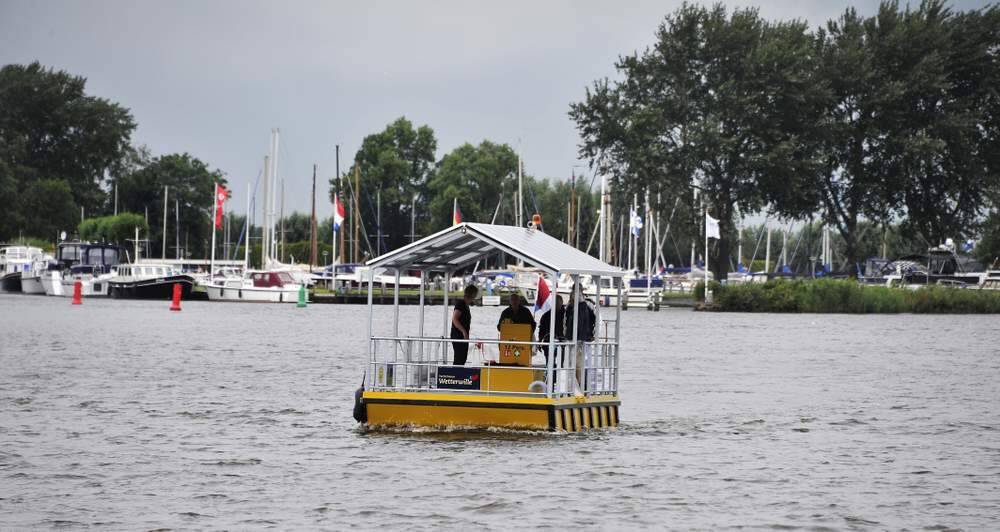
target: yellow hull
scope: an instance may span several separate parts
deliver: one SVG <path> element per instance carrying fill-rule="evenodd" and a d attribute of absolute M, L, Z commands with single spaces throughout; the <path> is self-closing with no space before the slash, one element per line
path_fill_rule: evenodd
<path fill-rule="evenodd" d="M 441 393 L 378 392 L 365 391 L 363 395 L 369 426 L 425 426 L 429 427 L 454 426 L 489 428 L 494 427 L 502 428 L 575 432 L 584 428 L 597 429 L 617 426 L 619 421 L 618 410 L 620 402 L 617 396 L 602 396 L 582 398 L 566 398 L 554 399 L 529 397 L 469 395 Z"/>

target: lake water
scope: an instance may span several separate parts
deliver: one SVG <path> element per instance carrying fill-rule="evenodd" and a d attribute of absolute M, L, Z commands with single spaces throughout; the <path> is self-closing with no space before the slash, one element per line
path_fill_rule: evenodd
<path fill-rule="evenodd" d="M 184 529 L 189 528 L 397 528 L 418 529 L 716 529 L 732 527 L 821 530 L 858 529 L 997 530 L 1000 516 L 1000 317 L 972 316 L 751 315 L 629 310 L 623 320 L 622 426 L 615 430 L 577 434 L 486 432 L 364 433 L 352 421 L 353 392 L 361 382 L 366 336 L 365 307 L 318 305 L 308 307 L 185 302 L 182 313 L 167 312 L 168 302 L 86 300 L 77 308 L 64 299 L 0 294 L 0 528 Z M 474 308 L 473 332 L 488 334 L 500 309 Z M 392 309 L 376 308 L 379 325 L 388 332 Z M 442 321 L 439 311 L 427 315 L 437 331 Z M 401 316 L 410 324 L 417 312 L 407 306 Z"/>

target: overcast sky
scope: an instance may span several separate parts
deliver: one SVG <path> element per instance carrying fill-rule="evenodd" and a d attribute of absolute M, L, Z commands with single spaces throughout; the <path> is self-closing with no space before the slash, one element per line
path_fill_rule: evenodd
<path fill-rule="evenodd" d="M 484 138 L 521 147 L 527 172 L 541 177 L 568 178 L 574 165 L 587 165 L 577 158 L 578 135 L 567 113 L 570 102 L 579 101 L 593 80 L 612 75 L 615 58 L 648 46 L 662 17 L 679 6 L 681 1 L 557 1 L 453 2 L 379 1 L 338 2 L 272 1 L 68 1 L 0 0 L 0 64 L 38 62 L 88 78 L 87 91 L 130 108 L 139 126 L 132 141 L 149 146 L 154 155 L 185 151 L 224 171 L 234 190 L 234 210 L 245 211 L 247 183 L 258 176 L 273 127 L 281 128 L 280 174 L 286 182 L 286 211 L 308 211 L 312 163 L 319 164 L 317 213 L 330 215 L 326 181 L 334 172 L 334 145 L 341 145 L 341 168 L 346 169 L 365 135 L 381 130 L 399 115 L 432 127 L 438 140 L 438 158 L 464 142 L 479 143 Z M 804 19 L 814 26 L 840 14 L 848 4 L 870 14 L 878 3 L 874 1 L 779 0 L 762 3 L 765 18 Z M 984 4 L 972 0 L 953 3 L 960 10 Z M 729 6 L 757 4 L 750 2 L 728 2 Z"/>

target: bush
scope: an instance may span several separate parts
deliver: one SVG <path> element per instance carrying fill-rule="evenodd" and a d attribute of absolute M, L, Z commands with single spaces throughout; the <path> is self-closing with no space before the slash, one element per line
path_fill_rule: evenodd
<path fill-rule="evenodd" d="M 813 280 L 785 280 L 778 279 L 762 283 L 754 283 L 723 285 L 712 285 L 715 292 L 715 310 L 736 312 L 869 313 L 1000 313 L 1000 293 L 973 289 L 960 289 L 938 286 L 922 287 L 916 290 L 862 285 L 852 281 L 827 279 Z M 704 287 L 700 282 L 695 291 L 697 299 L 703 300 Z"/>
<path fill-rule="evenodd" d="M 143 216 L 138 214 L 125 212 L 118 215 L 86 219 L 79 224 L 78 230 L 81 240 L 121 244 L 134 236 L 137 227 L 140 235 L 148 234 L 148 226 Z"/>

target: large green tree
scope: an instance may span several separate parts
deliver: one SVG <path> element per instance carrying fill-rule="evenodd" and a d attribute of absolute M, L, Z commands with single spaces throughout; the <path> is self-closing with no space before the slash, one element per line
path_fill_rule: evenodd
<path fill-rule="evenodd" d="M 63 188 L 54 186 L 51 181 L 61 181 L 68 185 L 77 211 L 82 205 L 88 213 L 99 213 L 105 205 L 105 192 L 102 186 L 109 173 L 126 154 L 135 124 L 128 110 L 110 101 L 85 94 L 85 78 L 46 68 L 35 62 L 27 65 L 6 65 L 0 71 L 0 190 L 3 194 L 5 206 L 0 212 L 0 239 L 22 232 L 47 237 L 51 229 L 45 219 L 53 214 L 60 223 L 65 223 Z M 20 201 L 23 193 L 32 201 L 42 189 L 59 193 L 57 200 L 61 212 L 51 213 L 46 209 L 33 211 L 29 202 Z M 40 180 L 47 180 L 46 184 L 34 184 Z"/>
<path fill-rule="evenodd" d="M 818 72 L 831 91 L 822 120 L 825 134 L 824 169 L 817 184 L 822 194 L 823 216 L 843 237 L 845 261 L 850 270 L 864 257 L 859 245 L 864 219 L 887 225 L 899 217 L 905 220 L 903 228 L 930 243 L 943 242 L 946 237 L 962 237 L 974 231 L 983 211 L 989 182 L 997 180 L 997 108 L 996 85 L 997 10 L 993 8 L 953 15 L 939 0 L 923 1 L 917 9 L 900 10 L 898 2 L 883 2 L 876 15 L 865 18 L 851 8 L 817 32 Z"/>
<path fill-rule="evenodd" d="M 188 243 L 187 253 L 197 257 L 205 257 L 209 251 L 214 220 L 213 213 L 214 184 L 227 185 L 221 171 L 210 168 L 205 162 L 185 153 L 166 155 L 154 158 L 146 164 L 121 177 L 118 182 L 119 210 L 143 213 L 148 212 L 151 251 L 155 257 L 160 255 L 164 238 L 163 229 L 164 187 L 168 186 L 167 253 L 168 257 L 174 256 L 175 228 L 175 201 L 179 201 L 181 245 Z"/>
<path fill-rule="evenodd" d="M 899 36 L 885 52 L 899 79 L 893 87 L 896 96 L 888 113 L 895 125 L 890 138 L 892 161 L 888 171 L 904 176 L 905 184 L 897 189 L 908 226 L 933 244 L 943 243 L 949 237 L 959 239 L 973 234 L 986 209 L 988 189 L 1000 178 L 1000 97 L 996 89 L 1000 81 L 1000 9 L 995 6 L 955 14 L 940 0 L 922 2 L 918 9 L 897 12 L 898 21 L 894 27 Z"/>
<path fill-rule="evenodd" d="M 781 215 L 798 215 L 812 208 L 816 199 L 807 185 L 816 173 L 817 128 L 814 121 L 825 91 L 813 78 L 812 40 L 803 22 L 766 22 L 755 9 L 739 9 L 729 12 L 720 5 L 709 8 L 687 4 L 668 16 L 657 32 L 655 44 L 644 52 L 624 57 L 615 65 L 623 79 L 616 82 L 598 81 L 583 102 L 571 105 L 570 115 L 576 122 L 582 138 L 581 155 L 589 158 L 597 171 L 610 173 L 619 192 L 643 194 L 646 190 L 663 199 L 660 211 L 680 197 L 693 208 L 692 188 L 699 189 L 713 216 L 719 219 L 723 235 L 716 248 L 718 258 L 712 262 L 718 278 L 724 278 L 728 269 L 729 237 L 736 215 L 768 207 Z M 701 226 L 699 214 L 693 226 Z"/>
<path fill-rule="evenodd" d="M 433 130 L 426 125 L 415 128 L 413 124 L 404 117 L 400 117 L 380 132 L 366 136 L 355 156 L 353 165 L 342 177 L 339 183 L 331 180 L 330 200 L 337 189 L 350 205 L 351 200 L 349 192 L 353 187 L 355 169 L 360 173 L 360 190 L 357 197 L 372 249 L 384 252 L 395 248 L 409 241 L 411 206 L 415 198 L 425 198 L 427 182 L 434 165 L 437 145 Z M 381 244 L 375 243 L 375 236 L 378 231 L 377 221 L 378 197 L 381 201 L 381 231 L 384 239 Z M 418 224 L 422 224 L 427 215 L 417 209 Z"/>
<path fill-rule="evenodd" d="M 516 186 L 517 155 L 510 146 L 485 140 L 476 146 L 467 143 L 446 154 L 437 165 L 427 187 L 429 200 L 426 204 L 430 215 L 422 229 L 426 235 L 449 227 L 452 223 L 453 206 L 456 199 L 465 221 L 490 223 L 503 193 L 509 200 Z"/>

